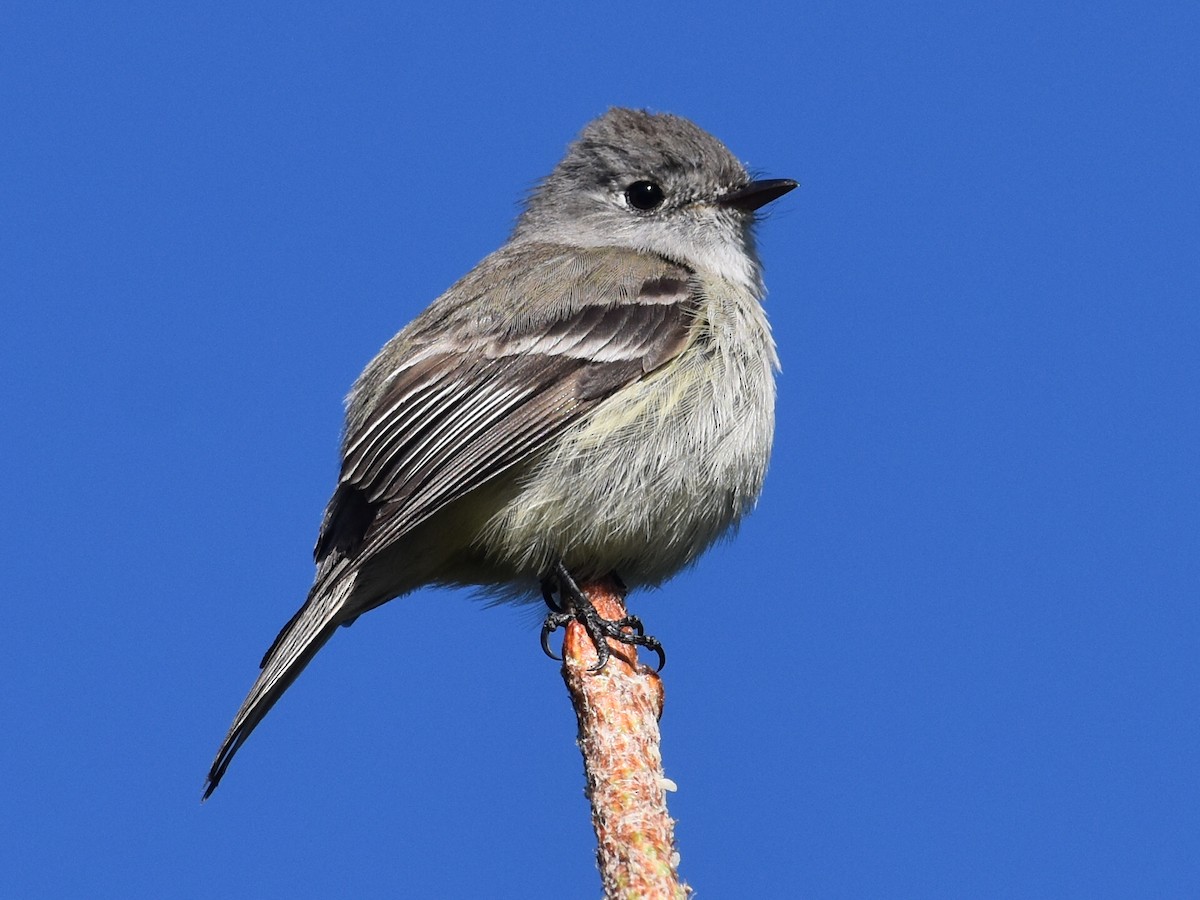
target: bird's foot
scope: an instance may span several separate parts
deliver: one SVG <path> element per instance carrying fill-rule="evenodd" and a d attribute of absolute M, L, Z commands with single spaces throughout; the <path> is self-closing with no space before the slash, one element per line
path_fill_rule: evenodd
<path fill-rule="evenodd" d="M 560 659 L 551 649 L 548 643 L 550 634 L 572 621 L 578 621 L 585 629 L 597 650 L 597 663 L 588 670 L 595 673 L 604 668 L 612 654 L 606 639 L 610 638 L 627 645 L 646 648 L 656 653 L 660 662 L 656 668 L 660 672 L 666 663 L 665 651 L 657 639 L 644 633 L 642 622 L 635 615 L 613 620 L 603 618 L 560 561 L 542 583 L 543 598 L 551 610 L 544 620 L 540 638 L 543 651 L 552 659 Z"/>

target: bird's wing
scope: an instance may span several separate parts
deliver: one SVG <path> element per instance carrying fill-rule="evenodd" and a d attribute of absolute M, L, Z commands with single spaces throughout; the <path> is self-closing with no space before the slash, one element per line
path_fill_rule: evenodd
<path fill-rule="evenodd" d="M 316 548 L 319 575 L 305 603 L 282 630 L 263 658 L 262 670 L 241 707 L 211 767 L 204 797 L 212 793 L 242 743 L 338 626 L 362 612 L 353 592 L 359 567 L 437 511 L 529 457 L 615 391 L 663 365 L 689 345 L 700 301 L 687 270 L 660 258 L 628 251 L 575 249 L 554 253 L 528 251 L 493 257 L 443 296 L 398 336 L 368 368 L 351 395 L 341 477 L 326 513 Z M 498 302 L 481 291 L 483 286 L 509 293 Z M 496 309 L 517 311 L 501 319 Z"/>
<path fill-rule="evenodd" d="M 316 549 L 318 561 L 333 552 L 363 560 L 380 552 L 435 512 L 547 446 L 548 442 L 614 392 L 666 363 L 687 345 L 696 314 L 697 297 L 686 270 L 658 258 L 628 251 L 574 251 L 557 259 L 561 271 L 536 271 L 514 259 L 511 271 L 488 282 L 516 295 L 497 305 L 493 296 L 486 308 L 526 310 L 531 293 L 539 298 L 532 315 L 515 314 L 511 320 L 479 328 L 482 312 L 467 330 L 448 326 L 444 317 L 435 317 L 428 337 L 419 327 L 407 339 L 421 348 L 409 358 L 393 360 L 391 372 L 375 374 L 383 382 L 346 434 L 340 482 L 328 509 Z M 462 289 L 458 313 L 479 303 Z"/>

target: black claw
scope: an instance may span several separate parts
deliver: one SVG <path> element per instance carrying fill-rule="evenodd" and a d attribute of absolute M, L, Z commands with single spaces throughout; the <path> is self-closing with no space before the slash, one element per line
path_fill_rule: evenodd
<path fill-rule="evenodd" d="M 548 577 L 541 582 L 541 590 L 544 601 L 551 611 L 557 613 L 563 612 L 562 607 L 554 596 L 554 586 Z"/>
<path fill-rule="evenodd" d="M 660 673 L 666 664 L 666 657 L 665 650 L 660 643 L 656 639 L 653 645 L 646 644 L 647 648 L 652 650 L 658 655 L 658 664 L 655 671 Z"/>
<path fill-rule="evenodd" d="M 563 658 L 554 653 L 548 642 L 551 633 L 571 621 L 572 617 L 568 614 L 556 611 L 552 611 L 545 619 L 541 631 L 540 640 L 542 649 L 547 656 L 560 662 Z"/>
<path fill-rule="evenodd" d="M 596 673 L 603 669 L 612 654 L 606 639 L 611 638 L 629 646 L 643 647 L 656 653 L 659 661 L 656 671 L 661 671 L 666 661 L 665 651 L 658 639 L 646 635 L 641 620 L 632 614 L 616 621 L 602 618 L 560 561 L 555 566 L 553 572 L 541 582 L 543 598 L 551 611 L 544 620 L 540 638 L 543 651 L 552 659 L 561 660 L 548 645 L 549 634 L 573 620 L 579 621 L 585 628 L 597 651 L 597 663 L 588 670 Z M 554 596 L 557 588 L 558 599 Z"/>
<path fill-rule="evenodd" d="M 645 635 L 644 627 L 639 617 L 630 615 L 615 623 L 622 627 L 628 627 L 634 629 L 638 635 Z"/>
<path fill-rule="evenodd" d="M 597 663 L 587 669 L 589 673 L 597 673 L 603 670 L 611 656 L 611 651 L 605 640 L 600 643 L 595 645 L 597 652 Z"/>
<path fill-rule="evenodd" d="M 541 646 L 545 655 L 554 660 L 558 661 L 562 661 L 562 657 L 556 654 L 550 647 L 548 642 L 550 634 L 554 630 L 548 623 L 544 623 L 541 631 L 540 640 Z"/>

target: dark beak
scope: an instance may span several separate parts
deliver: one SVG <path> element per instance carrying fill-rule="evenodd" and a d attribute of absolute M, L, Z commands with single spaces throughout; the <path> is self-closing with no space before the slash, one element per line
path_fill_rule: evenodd
<path fill-rule="evenodd" d="M 715 201 L 720 205 L 731 207 L 747 212 L 751 212 L 777 199 L 797 187 L 799 183 L 790 179 L 767 179 L 753 181 L 741 188 L 730 192 L 720 197 Z"/>

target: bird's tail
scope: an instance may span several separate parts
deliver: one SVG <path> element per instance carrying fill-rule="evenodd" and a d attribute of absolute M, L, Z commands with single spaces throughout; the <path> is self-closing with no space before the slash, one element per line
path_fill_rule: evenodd
<path fill-rule="evenodd" d="M 342 558 L 321 571 L 304 604 L 281 631 L 262 660 L 260 673 L 238 712 L 215 758 L 207 777 L 203 798 L 207 799 L 216 788 L 233 757 L 249 735 L 341 623 L 347 620 L 346 607 L 355 583 L 357 572 Z"/>

